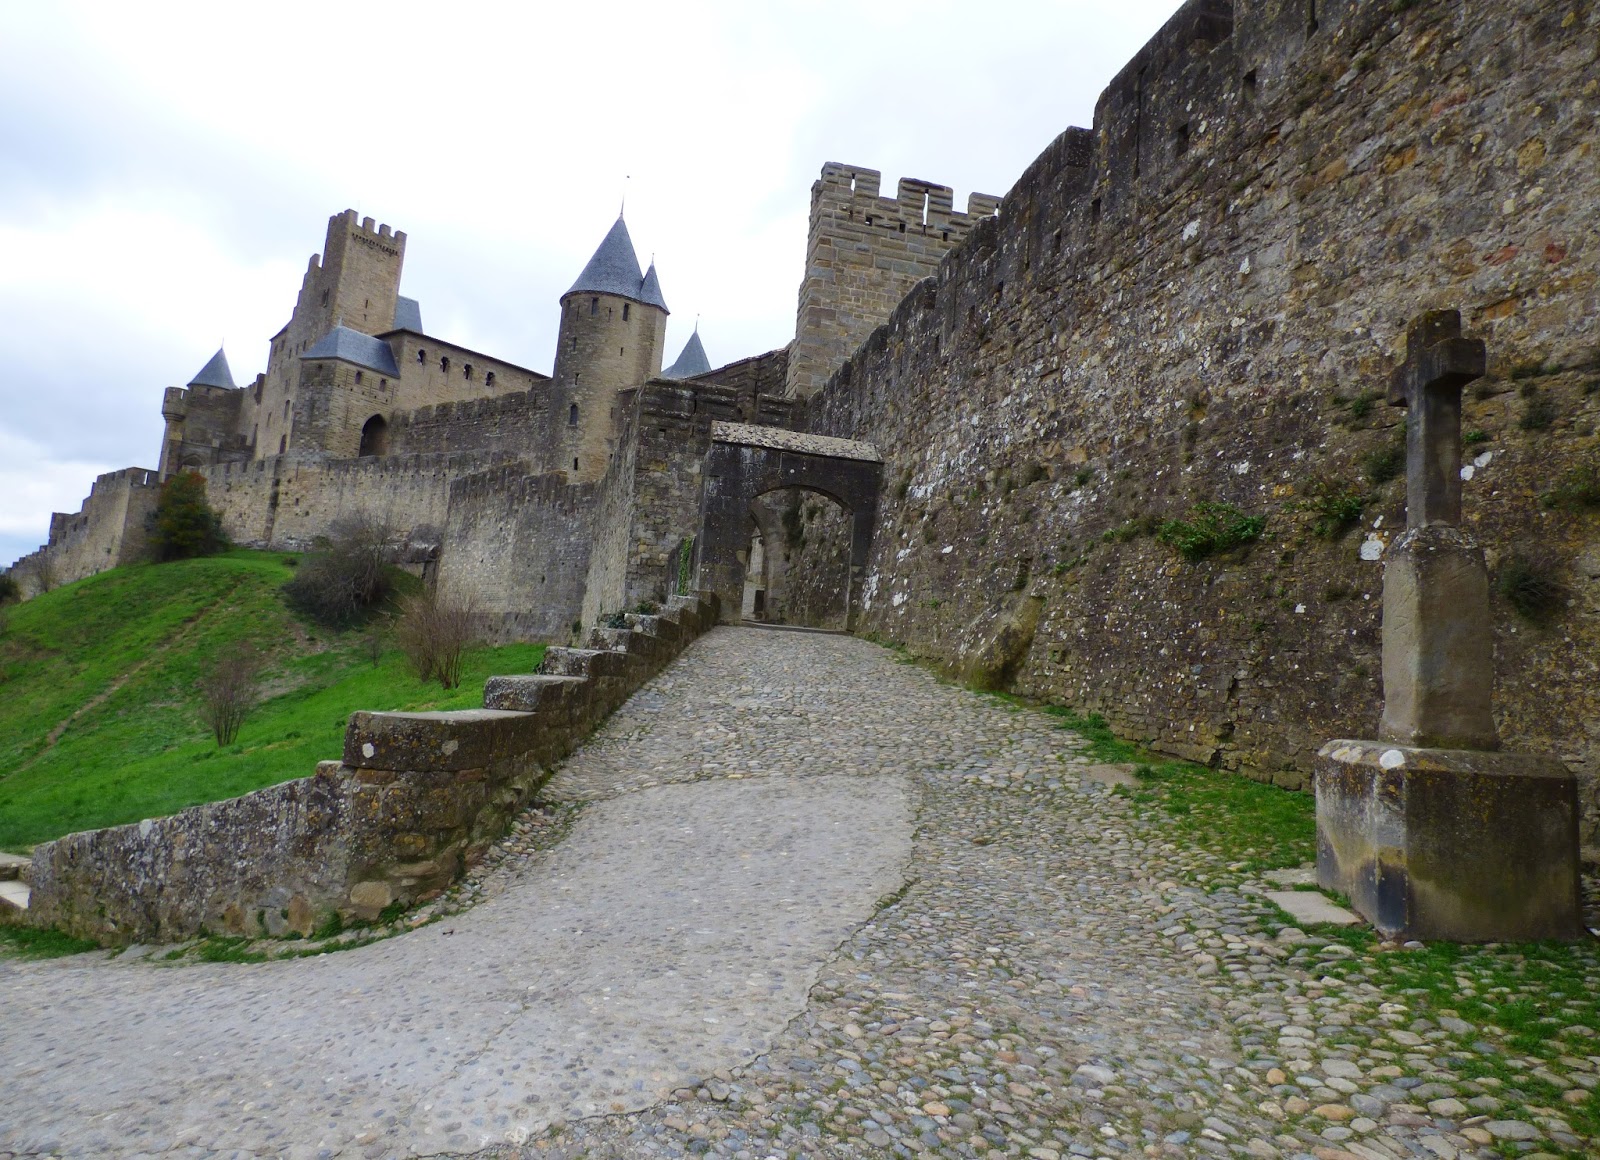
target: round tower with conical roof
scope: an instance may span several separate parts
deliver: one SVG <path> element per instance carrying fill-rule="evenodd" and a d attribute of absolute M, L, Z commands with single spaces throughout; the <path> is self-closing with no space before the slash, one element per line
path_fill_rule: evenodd
<path fill-rule="evenodd" d="M 561 298 L 561 320 L 550 395 L 553 466 L 566 470 L 573 481 L 594 480 L 605 474 L 616 436 L 616 394 L 660 374 L 668 309 L 663 298 L 653 261 L 643 275 L 623 217 L 619 217 L 570 289 Z"/>

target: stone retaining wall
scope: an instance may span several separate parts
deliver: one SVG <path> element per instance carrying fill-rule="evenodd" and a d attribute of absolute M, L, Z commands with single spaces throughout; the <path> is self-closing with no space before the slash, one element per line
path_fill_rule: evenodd
<path fill-rule="evenodd" d="M 310 932 L 333 911 L 348 919 L 372 919 L 393 902 L 409 904 L 446 886 L 478 859 L 566 755 L 637 688 L 671 662 L 691 641 L 717 623 L 718 610 L 713 596 L 672 597 L 661 616 L 629 616 L 627 629 L 594 629 L 587 649 L 551 648 L 539 674 L 493 677 L 486 683 L 484 709 L 433 713 L 356 712 L 348 722 L 343 760 L 322 762 L 313 776 L 140 823 L 69 835 L 34 850 L 29 922 L 113 943 L 178 940 L 204 931 L 235 934 Z"/>

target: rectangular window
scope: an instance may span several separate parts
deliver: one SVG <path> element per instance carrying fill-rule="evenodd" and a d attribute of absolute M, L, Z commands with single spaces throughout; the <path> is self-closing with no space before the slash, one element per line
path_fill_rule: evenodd
<path fill-rule="evenodd" d="M 624 303 L 622 316 L 624 321 L 629 320 L 630 314 L 630 308 L 631 304 L 627 303 Z"/>
<path fill-rule="evenodd" d="M 590 314 L 593 316 L 598 314 L 598 297 L 591 297 L 591 305 Z"/>

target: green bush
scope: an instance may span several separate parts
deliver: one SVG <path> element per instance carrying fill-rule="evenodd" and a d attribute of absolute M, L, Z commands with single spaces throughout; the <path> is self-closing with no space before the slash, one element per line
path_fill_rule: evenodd
<path fill-rule="evenodd" d="M 1519 428 L 1526 431 L 1534 431 L 1548 429 L 1558 416 L 1558 410 L 1552 399 L 1532 384 L 1527 384 L 1521 392 L 1524 399 L 1524 407 L 1518 422 Z"/>
<path fill-rule="evenodd" d="M 1363 474 L 1372 485 L 1380 486 L 1404 474 L 1406 463 L 1406 452 L 1403 437 L 1388 442 L 1366 453 L 1362 460 Z"/>
<path fill-rule="evenodd" d="M 176 474 L 163 483 L 155 509 L 147 519 L 146 526 L 150 552 L 157 561 L 167 561 L 213 555 L 225 550 L 230 544 L 221 529 L 221 516 L 206 502 L 206 482 L 200 474 L 190 471 Z"/>
<path fill-rule="evenodd" d="M 1351 485 L 1341 481 L 1319 480 L 1308 489 L 1307 499 L 1300 504 L 1300 508 L 1313 514 L 1312 532 L 1319 538 L 1331 540 L 1337 539 L 1361 520 L 1367 497 L 1363 492 Z"/>
<path fill-rule="evenodd" d="M 1542 496 L 1543 506 L 1579 509 L 1600 507 L 1600 456 L 1589 462 L 1577 465 L 1563 474 L 1553 489 Z"/>
<path fill-rule="evenodd" d="M 18 582 L 10 573 L 0 574 L 0 605 L 21 602 L 22 592 Z"/>
<path fill-rule="evenodd" d="M 377 522 L 357 519 L 335 525 L 330 536 L 318 538 L 315 547 L 282 589 L 291 607 L 328 628 L 341 629 L 364 621 L 394 593 L 394 579 L 390 571 L 393 555 L 388 529 Z"/>
<path fill-rule="evenodd" d="M 1566 594 L 1550 561 L 1537 556 L 1515 553 L 1506 558 L 1499 568 L 1495 583 L 1496 589 L 1522 617 L 1535 623 L 1542 623 L 1554 617 L 1564 605 Z"/>
<path fill-rule="evenodd" d="M 1169 520 L 1161 524 L 1157 532 L 1158 539 L 1174 547 L 1188 560 L 1196 561 L 1258 539 L 1265 527 L 1266 517 L 1247 515 L 1234 505 L 1222 502 L 1202 501 L 1194 504 L 1191 521 Z"/>

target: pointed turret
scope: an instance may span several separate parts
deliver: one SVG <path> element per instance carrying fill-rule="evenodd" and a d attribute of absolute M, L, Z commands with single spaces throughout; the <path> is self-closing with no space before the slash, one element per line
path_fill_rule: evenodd
<path fill-rule="evenodd" d="M 205 386 L 232 389 L 237 389 L 223 348 L 219 347 L 217 351 L 199 372 L 189 381 L 188 386 Z"/>
<path fill-rule="evenodd" d="M 641 275 L 637 255 L 623 218 L 619 215 L 575 282 L 564 295 L 553 378 L 549 393 L 551 445 L 549 461 L 576 481 L 595 480 L 604 474 L 614 449 L 618 392 L 634 388 L 659 375 L 668 313 L 653 260 L 647 272 Z"/>
<path fill-rule="evenodd" d="M 687 379 L 709 372 L 711 367 L 696 327 L 675 362 L 661 373 L 663 378 L 676 380 Z"/>
<path fill-rule="evenodd" d="M 584 293 L 615 296 L 639 302 L 666 310 L 653 262 L 648 275 L 642 275 L 635 249 L 623 218 L 619 216 L 564 298 L 573 294 Z"/>
<path fill-rule="evenodd" d="M 654 261 L 653 259 L 644 277 L 640 291 L 640 300 L 645 303 L 659 308 L 664 311 L 668 311 L 660 286 Z"/>

